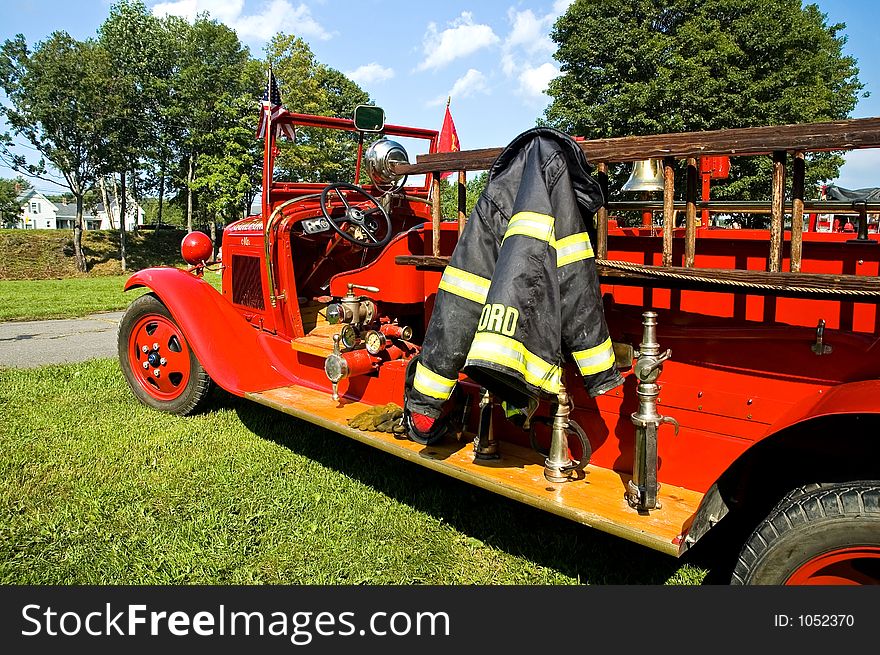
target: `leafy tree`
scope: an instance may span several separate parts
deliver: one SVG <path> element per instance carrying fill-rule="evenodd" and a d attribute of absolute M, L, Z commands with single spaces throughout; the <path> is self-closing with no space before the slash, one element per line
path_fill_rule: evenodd
<path fill-rule="evenodd" d="M 157 195 L 156 212 L 149 221 L 160 225 L 163 221 L 166 191 L 175 188 L 173 181 L 177 168 L 176 163 L 183 159 L 184 139 L 186 127 L 186 108 L 181 99 L 180 88 L 180 74 L 186 40 L 190 25 L 180 17 L 169 15 L 158 21 L 159 59 L 162 73 L 155 78 L 156 87 L 160 101 L 150 126 L 152 130 L 148 147 L 145 153 L 144 170 L 146 177 L 143 188 Z"/>
<path fill-rule="evenodd" d="M 200 166 L 200 158 L 220 155 L 228 145 L 217 138 L 216 132 L 231 129 L 239 120 L 244 98 L 251 100 L 258 96 L 254 78 L 246 74 L 249 57 L 248 51 L 239 41 L 235 32 L 226 26 L 201 15 L 191 26 L 185 24 L 180 66 L 174 84 L 179 113 L 175 119 L 180 128 L 182 160 L 178 178 L 186 195 L 187 228 L 192 230 L 194 213 L 196 209 L 194 192 L 200 188 L 207 190 L 218 186 L 198 181 L 198 174 L 212 170 L 211 166 Z M 253 108 L 251 115 L 255 124 L 257 113 Z"/>
<path fill-rule="evenodd" d="M 22 35 L 6 41 L 0 49 L 0 84 L 9 101 L 0 110 L 14 134 L 25 139 L 41 156 L 39 163 L 31 164 L 14 150 L 10 135 L 6 134 L 0 147 L 6 160 L 14 169 L 31 176 L 45 178 L 47 161 L 60 171 L 77 204 L 74 231 L 74 251 L 78 269 L 85 272 L 87 264 L 82 248 L 83 212 L 83 196 L 95 183 L 110 155 L 107 135 L 118 110 L 117 101 L 118 95 L 112 73 L 112 62 L 107 52 L 92 40 L 78 42 L 65 32 L 55 32 L 31 54 Z"/>
<path fill-rule="evenodd" d="M 17 199 L 21 192 L 27 190 L 32 185 L 20 176 L 15 179 L 10 179 L 0 178 L 0 226 L 7 228 L 11 228 L 16 226 L 21 217 L 21 206 Z"/>
<path fill-rule="evenodd" d="M 215 128 L 206 134 L 202 143 L 203 153 L 198 159 L 193 186 L 202 200 L 202 205 L 211 216 L 225 222 L 242 218 L 255 195 L 255 189 L 261 183 L 262 142 L 255 138 L 255 127 L 258 115 L 255 90 L 259 88 L 265 75 L 264 66 L 255 60 L 249 60 L 240 72 L 242 76 L 234 93 L 227 92 L 220 97 L 215 107 Z"/>
<path fill-rule="evenodd" d="M 164 207 L 163 212 L 162 224 L 183 228 L 185 225 L 185 217 L 179 204 L 169 204 Z M 158 216 L 159 212 L 159 202 L 158 197 L 149 197 L 144 200 L 143 206 L 145 215 L 145 222 L 148 224 L 160 224 Z"/>
<path fill-rule="evenodd" d="M 277 34 L 267 46 L 267 57 L 278 80 L 284 106 L 291 112 L 350 118 L 356 105 L 370 102 L 369 95 L 340 72 L 317 62 L 309 46 L 300 38 L 289 35 Z M 356 153 L 357 134 L 298 127 L 295 145 L 286 139 L 279 139 L 279 155 L 276 161 L 276 176 L 289 181 L 316 181 L 333 182 L 353 179 Z"/>
<path fill-rule="evenodd" d="M 113 121 L 110 133 L 111 149 L 108 167 L 119 174 L 121 192 L 118 199 L 120 210 L 120 254 L 122 270 L 126 270 L 126 217 L 129 213 L 127 184 L 131 183 L 131 189 L 137 190 L 136 180 L 143 160 L 154 142 L 161 104 L 166 101 L 168 70 L 170 63 L 159 22 L 140 0 L 122 0 L 112 6 L 108 17 L 98 30 L 99 42 L 112 55 L 115 84 L 118 94 L 119 110 Z"/>
<path fill-rule="evenodd" d="M 552 32 L 562 73 L 550 83 L 549 92 L 553 99 L 545 114 L 548 123 L 570 133 L 594 138 L 839 120 L 847 117 L 855 106 L 861 85 L 855 60 L 842 54 L 844 24 L 828 24 L 816 5 L 803 6 L 801 0 L 606 0 L 599 2 L 576 0 L 557 22 Z M 713 187 L 713 198 L 757 199 L 769 197 L 771 163 L 769 158 L 733 158 L 730 179 Z M 837 153 L 808 154 L 807 187 L 837 176 L 844 159 Z M 617 174 L 615 184 L 618 188 L 626 178 Z"/>
<path fill-rule="evenodd" d="M 261 154 L 258 141 L 254 138 L 253 99 L 240 97 L 226 103 L 218 104 L 217 113 L 219 125 L 205 141 L 206 149 L 199 158 L 192 187 L 203 199 L 202 205 L 211 216 L 225 222 L 241 218 L 246 205 L 253 197 L 252 189 L 261 179 L 259 166 Z"/>
<path fill-rule="evenodd" d="M 458 220 L 458 176 L 455 172 L 445 183 L 441 183 L 441 215 L 444 220 Z M 466 216 L 470 214 L 485 186 L 488 179 L 488 172 L 484 172 L 466 182 Z"/>

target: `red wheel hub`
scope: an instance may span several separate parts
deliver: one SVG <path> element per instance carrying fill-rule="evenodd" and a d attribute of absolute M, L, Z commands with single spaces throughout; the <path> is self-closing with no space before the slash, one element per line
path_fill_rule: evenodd
<path fill-rule="evenodd" d="M 796 569 L 786 581 L 786 585 L 873 585 L 880 584 L 880 546 L 851 546 L 831 551 L 813 558 Z"/>
<path fill-rule="evenodd" d="M 167 317 L 157 314 L 150 314 L 139 319 L 130 333 L 128 345 L 129 361 L 132 372 L 139 385 L 152 397 L 161 401 L 170 401 L 175 399 L 185 390 L 190 377 L 190 354 L 187 344 L 177 326 Z"/>

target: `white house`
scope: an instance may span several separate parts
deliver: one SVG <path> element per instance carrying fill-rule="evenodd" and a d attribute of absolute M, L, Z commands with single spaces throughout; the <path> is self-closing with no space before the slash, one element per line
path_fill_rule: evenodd
<path fill-rule="evenodd" d="M 18 222 L 13 226 L 20 229 L 73 229 L 76 218 L 76 202 L 63 202 L 53 203 L 38 191 L 32 189 L 19 194 L 18 200 L 22 209 Z M 114 199 L 109 205 L 113 219 L 112 224 L 102 202 L 94 209 L 84 208 L 83 214 L 84 228 L 88 230 L 118 229 L 120 212 Z M 145 210 L 136 203 L 133 197 L 129 197 L 126 209 L 126 229 L 130 231 L 136 224 L 143 225 L 145 221 Z"/>
<path fill-rule="evenodd" d="M 18 221 L 15 227 L 22 229 L 56 229 L 58 208 L 41 193 L 32 188 L 18 195 L 17 199 L 21 209 Z"/>
<path fill-rule="evenodd" d="M 57 229 L 73 229 L 76 221 L 76 202 L 60 202 L 56 204 L 58 209 L 57 218 Z M 95 230 L 100 229 L 101 222 L 97 215 L 95 209 L 84 208 L 83 213 L 84 229 L 89 230 Z"/>
<path fill-rule="evenodd" d="M 119 228 L 119 222 L 120 210 L 115 200 L 110 200 L 110 216 L 105 208 L 103 203 L 98 203 L 95 213 L 95 218 L 98 222 L 99 226 L 96 228 L 89 227 L 88 229 L 99 229 L 103 230 Z M 145 221 L 145 211 L 141 206 L 137 204 L 132 196 L 128 196 L 126 204 L 126 230 L 130 230 L 134 229 L 135 225 L 144 225 Z M 112 228 L 111 225 L 111 216 L 112 218 Z"/>

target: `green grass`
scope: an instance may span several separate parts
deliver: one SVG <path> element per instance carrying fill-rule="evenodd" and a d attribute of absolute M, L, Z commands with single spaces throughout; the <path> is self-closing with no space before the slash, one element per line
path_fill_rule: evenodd
<path fill-rule="evenodd" d="M 79 277 L 45 280 L 0 280 L 0 321 L 80 317 L 96 312 L 125 309 L 132 300 L 146 290 L 140 289 L 124 292 L 124 285 L 129 276 L 111 276 Z M 204 278 L 217 288 L 220 289 L 220 277 L 218 273 L 207 271 Z"/>
<path fill-rule="evenodd" d="M 189 419 L 159 414 L 135 402 L 114 360 L 99 360 L 76 365 L 0 370 L 0 584 L 249 584 L 253 583 L 370 584 L 699 584 L 705 572 L 672 558 L 485 492 L 292 418 L 245 401 L 228 398 L 209 412 Z"/>
<path fill-rule="evenodd" d="M 137 290 L 127 293 L 123 292 L 126 275 L 89 278 L 71 278 L 56 280 L 24 280 L 0 281 L 0 320 L 15 320 L 57 318 L 83 316 L 96 312 L 124 309 L 141 291 Z"/>
<path fill-rule="evenodd" d="M 83 246 L 91 271 L 87 274 L 79 274 L 74 266 L 72 236 L 69 230 L 0 230 L 0 321 L 77 317 L 96 312 L 122 310 L 144 290 L 123 293 L 124 283 L 128 276 L 122 273 L 119 261 L 119 234 L 115 231 L 86 231 L 83 236 Z M 179 230 L 140 231 L 136 234 L 127 234 L 127 261 L 129 273 L 149 267 L 163 265 L 181 265 L 180 244 L 184 232 Z M 204 278 L 219 289 L 220 276 L 208 271 Z"/>

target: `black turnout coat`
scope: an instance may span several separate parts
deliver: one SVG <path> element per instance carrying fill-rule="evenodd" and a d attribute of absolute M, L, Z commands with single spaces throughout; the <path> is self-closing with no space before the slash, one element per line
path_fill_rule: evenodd
<path fill-rule="evenodd" d="M 462 372 L 510 405 L 525 408 L 530 399 L 552 398 L 561 390 L 563 365 L 568 356 L 574 360 L 592 397 L 621 385 L 605 320 L 589 230 L 594 212 L 602 205 L 603 196 L 580 146 L 568 136 L 551 128 L 534 128 L 519 135 L 504 150 L 490 170 L 488 182 L 471 215 L 441 280 L 431 318 L 406 400 L 408 410 L 437 418 Z"/>

